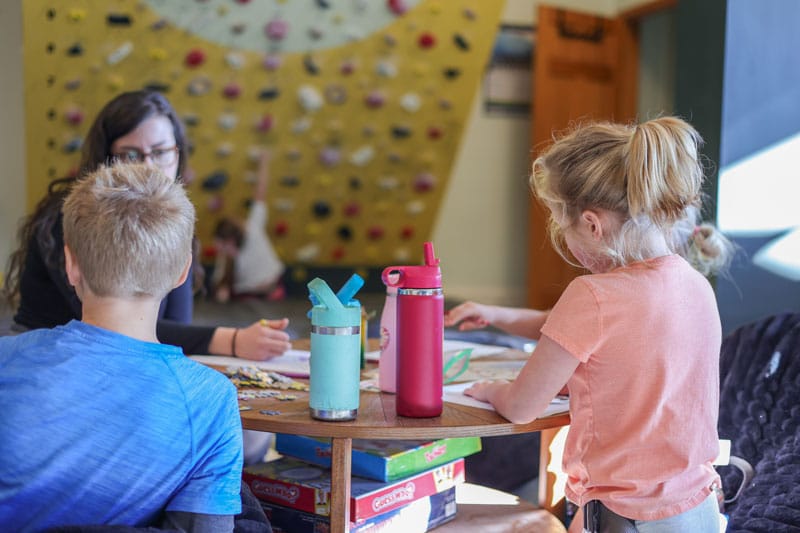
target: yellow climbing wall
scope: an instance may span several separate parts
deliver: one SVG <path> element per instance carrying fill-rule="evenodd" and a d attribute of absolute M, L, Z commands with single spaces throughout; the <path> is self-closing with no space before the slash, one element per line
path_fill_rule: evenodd
<path fill-rule="evenodd" d="M 186 123 L 192 150 L 186 180 L 198 213 L 197 234 L 208 246 L 215 223 L 223 214 L 244 218 L 256 165 L 255 156 L 263 146 L 272 150 L 268 232 L 279 255 L 290 265 L 366 267 L 418 261 L 424 240 L 429 240 L 468 115 L 494 39 L 503 2 L 478 0 L 27 0 L 23 1 L 26 102 L 26 127 L 29 209 L 43 196 L 50 180 L 76 171 L 81 141 L 99 108 L 119 92 L 147 87 L 164 92 Z"/>

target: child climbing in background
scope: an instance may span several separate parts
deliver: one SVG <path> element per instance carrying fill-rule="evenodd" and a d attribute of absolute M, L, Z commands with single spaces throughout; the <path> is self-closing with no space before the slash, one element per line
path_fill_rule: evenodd
<path fill-rule="evenodd" d="M 567 497 L 581 507 L 569 531 L 600 531 L 719 532 L 719 515 L 716 493 L 720 481 L 711 463 L 719 452 L 717 430 L 721 325 L 713 289 L 702 274 L 724 268 L 733 247 L 708 224 L 693 232 L 701 203 L 703 172 L 699 151 L 702 140 L 693 127 L 678 118 L 666 117 L 631 126 L 603 123 L 578 128 L 557 141 L 534 162 L 531 182 L 534 192 L 550 211 L 552 242 L 561 255 L 591 272 L 572 281 L 549 312 L 465 303 L 447 312 L 444 324 L 470 330 L 492 324 L 511 333 L 540 339 L 533 354 L 514 381 L 477 382 L 464 393 L 492 404 L 501 415 L 518 424 L 536 419 L 565 384 L 569 390 L 571 423 L 563 456 Z"/>
<path fill-rule="evenodd" d="M 280 280 L 286 268 L 273 248 L 266 231 L 267 211 L 265 200 L 269 177 L 270 152 L 266 148 L 260 156 L 256 183 L 248 217 L 244 225 L 230 218 L 224 218 L 219 221 L 214 233 L 217 254 L 213 277 L 213 293 L 216 300 L 224 302 L 233 297 L 251 296 L 275 300 L 285 298 L 285 290 Z"/>

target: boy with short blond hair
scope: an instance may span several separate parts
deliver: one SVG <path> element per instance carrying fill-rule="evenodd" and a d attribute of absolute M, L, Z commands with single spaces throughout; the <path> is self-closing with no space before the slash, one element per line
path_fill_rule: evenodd
<path fill-rule="evenodd" d="M 0 530 L 41 530 L 52 526 L 102 524 L 167 527 L 184 530 L 232 531 L 235 515 L 241 511 L 240 491 L 242 455 L 241 427 L 235 388 L 224 376 L 185 357 L 179 348 L 157 343 L 156 330 L 159 303 L 167 292 L 184 281 L 190 264 L 195 212 L 182 187 L 154 166 L 121 164 L 101 168 L 78 181 L 64 203 L 65 264 L 68 277 L 82 302 L 83 319 L 50 330 L 40 329 L 0 340 Z"/>

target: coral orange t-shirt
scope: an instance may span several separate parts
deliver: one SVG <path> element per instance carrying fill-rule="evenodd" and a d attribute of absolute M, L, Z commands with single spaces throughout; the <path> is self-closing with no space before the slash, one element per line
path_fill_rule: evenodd
<path fill-rule="evenodd" d="M 621 516 L 641 520 L 659 520 L 691 509 L 706 498 L 718 477 L 711 464 L 718 453 L 719 356 L 721 341 L 721 326 L 715 298 L 709 282 L 678 255 L 669 255 L 619 268 L 606 273 L 581 276 L 572 281 L 552 310 L 541 332 L 581 361 L 569 382 L 571 424 L 564 451 L 563 468 L 567 475 L 567 498 L 581 505 L 596 498 Z"/>

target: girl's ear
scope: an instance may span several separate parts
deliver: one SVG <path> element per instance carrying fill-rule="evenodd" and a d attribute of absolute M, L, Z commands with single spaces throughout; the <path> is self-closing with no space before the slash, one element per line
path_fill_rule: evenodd
<path fill-rule="evenodd" d="M 580 218 L 581 222 L 590 233 L 593 239 L 598 240 L 602 240 L 603 236 L 603 222 L 602 218 L 598 212 L 591 210 L 584 210 L 581 214 Z"/>

